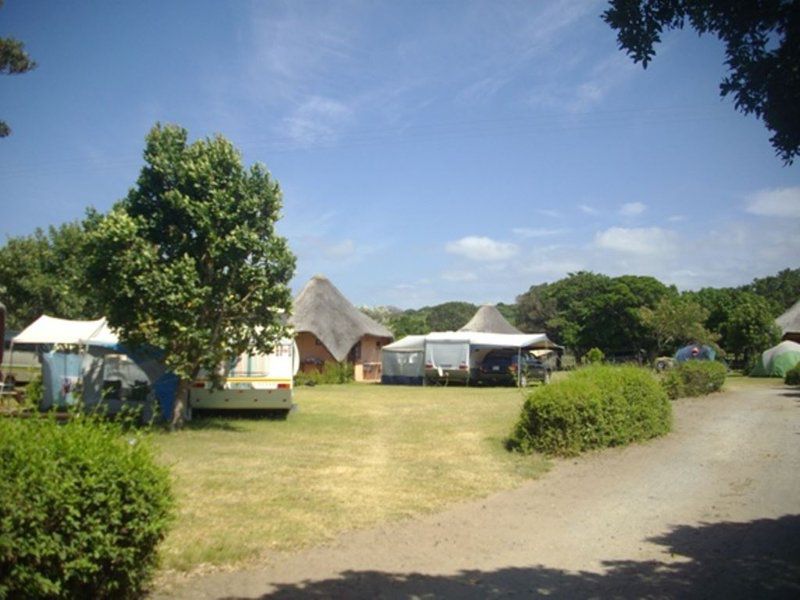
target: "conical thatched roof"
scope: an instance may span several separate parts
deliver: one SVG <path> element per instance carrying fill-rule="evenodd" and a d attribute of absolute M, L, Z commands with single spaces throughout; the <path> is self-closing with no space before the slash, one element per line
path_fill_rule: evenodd
<path fill-rule="evenodd" d="M 799 300 L 784 313 L 776 319 L 776 323 L 780 327 L 782 334 L 797 332 L 800 332 L 800 300 Z"/>
<path fill-rule="evenodd" d="M 510 334 L 518 334 L 523 333 L 510 324 L 495 306 L 491 305 L 482 305 L 469 322 L 458 331 L 465 331 Z"/>
<path fill-rule="evenodd" d="M 343 361 L 356 342 L 365 335 L 371 335 L 379 337 L 393 338 L 392 333 L 385 327 L 372 319 L 352 305 L 328 279 L 320 275 L 315 275 L 304 287 L 294 301 L 293 316 L 288 320 L 297 332 L 310 332 L 320 340 L 337 361 Z"/>

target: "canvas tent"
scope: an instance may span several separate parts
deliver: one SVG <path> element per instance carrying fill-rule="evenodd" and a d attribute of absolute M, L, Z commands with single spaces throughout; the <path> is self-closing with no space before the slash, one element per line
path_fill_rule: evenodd
<path fill-rule="evenodd" d="M 60 319 L 43 315 L 11 339 L 10 353 L 13 361 L 14 345 L 25 344 L 33 344 L 43 346 L 65 345 L 77 347 L 82 344 L 86 344 L 96 335 L 116 341 L 116 337 L 109 331 L 104 318 L 86 321 Z M 67 406 L 75 404 L 79 398 L 74 394 L 77 383 L 81 377 L 82 356 L 74 351 L 58 350 L 50 349 L 41 353 L 43 388 L 43 400 L 41 408 L 48 409 L 54 406 Z"/>
<path fill-rule="evenodd" d="M 301 370 L 307 371 L 318 368 L 328 362 L 350 362 L 354 364 L 356 380 L 379 379 L 381 348 L 392 341 L 393 335 L 386 327 L 378 323 L 359 310 L 324 276 L 316 275 L 304 286 L 294 302 L 293 314 L 289 320 L 296 333 L 296 341 L 300 354 Z"/>
<path fill-rule="evenodd" d="M 494 333 L 507 334 L 521 334 L 522 332 L 508 322 L 496 307 L 492 305 L 482 305 L 469 322 L 458 331 Z"/>
<path fill-rule="evenodd" d="M 44 398 L 42 408 L 75 404 L 77 400 L 73 392 L 78 381 L 82 382 L 82 398 L 87 406 L 95 406 L 103 402 L 112 413 L 122 406 L 124 398 L 123 392 L 146 385 L 152 386 L 164 414 L 170 414 L 176 382 L 175 376 L 167 372 L 156 356 L 140 352 L 132 356 L 120 344 L 118 338 L 109 327 L 105 318 L 89 321 L 66 320 L 43 315 L 12 339 L 12 345 L 24 343 L 52 346 L 61 345 L 73 346 L 72 350 L 57 349 L 42 353 Z M 79 353 L 73 348 L 81 348 Z"/>
<path fill-rule="evenodd" d="M 777 345 L 763 352 L 750 375 L 756 377 L 784 377 L 788 371 L 800 362 L 800 343 L 786 340 L 781 342 Z"/>
<path fill-rule="evenodd" d="M 436 332 L 421 336 L 409 336 L 385 347 L 382 353 L 383 372 L 382 383 L 393 384 L 422 384 L 425 380 L 469 382 L 471 370 L 477 367 L 489 351 L 500 349 L 512 349 L 520 353 L 528 350 L 559 349 L 545 334 L 511 334 L 460 331 L 456 332 Z"/>
<path fill-rule="evenodd" d="M 800 300 L 799 300 L 784 313 L 776 319 L 776 323 L 781 330 L 782 336 L 782 340 L 788 340 L 800 343 Z"/>
<path fill-rule="evenodd" d="M 382 361 L 381 382 L 385 384 L 404 385 L 419 385 L 423 384 L 424 366 L 424 335 L 409 335 L 398 341 L 383 347 L 381 355 Z"/>

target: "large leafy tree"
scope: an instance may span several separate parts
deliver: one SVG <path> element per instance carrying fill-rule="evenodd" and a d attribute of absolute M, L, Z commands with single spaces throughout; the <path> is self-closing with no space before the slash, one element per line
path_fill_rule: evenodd
<path fill-rule="evenodd" d="M 752 283 L 740 289 L 750 291 L 768 300 L 774 307 L 774 316 L 778 316 L 800 299 L 800 268 L 791 269 L 787 268 L 772 276 L 754 279 Z"/>
<path fill-rule="evenodd" d="M 50 227 L 46 232 L 38 228 L 32 235 L 9 238 L 0 251 L 0 295 L 8 310 L 8 329 L 22 329 L 44 313 L 63 318 L 82 319 L 98 318 L 102 311 L 86 275 L 86 226 L 91 222 L 92 216 L 84 223 L 67 223 L 57 227 Z"/>
<path fill-rule="evenodd" d="M 204 369 L 216 384 L 220 368 L 245 351 L 271 352 L 275 342 L 287 333 L 285 317 L 291 306 L 290 280 L 296 263 L 285 239 L 275 233 L 275 222 L 280 217 L 281 197 L 279 186 L 259 163 L 245 170 L 239 152 L 223 136 L 187 143 L 187 131 L 177 126 L 155 126 L 147 136 L 143 167 L 135 187 L 94 228 L 90 236 L 91 259 L 90 270 L 107 311 L 108 323 L 119 331 L 123 342 L 135 346 L 147 345 L 162 349 L 165 363 L 180 379 L 172 421 L 173 426 L 181 425 L 188 386 Z"/>
<path fill-rule="evenodd" d="M 13 38 L 0 38 L 0 74 L 21 74 L 29 71 L 35 68 L 36 64 L 25 51 L 23 43 Z M 4 121 L 0 120 L 0 137 L 6 137 L 11 133 L 11 129 Z M 0 8 L 2 8 L 3 0 L 0 0 Z"/>
<path fill-rule="evenodd" d="M 552 339 L 558 339 L 559 332 L 557 327 L 551 323 L 557 314 L 557 307 L 555 299 L 549 296 L 547 283 L 532 285 L 528 291 L 518 296 L 516 300 L 517 311 L 517 327 L 526 332 L 544 332 Z"/>
<path fill-rule="evenodd" d="M 650 354 L 655 348 L 654 337 L 642 321 L 639 308 L 643 306 L 653 307 L 663 297 L 676 292 L 652 277 L 626 276 L 614 278 L 605 275 L 588 272 L 578 272 L 553 283 L 535 286 L 518 298 L 519 325 L 527 331 L 545 331 L 548 335 L 573 349 L 580 356 L 594 346 L 609 354 L 629 354 L 644 351 Z"/>
<path fill-rule="evenodd" d="M 467 302 L 453 301 L 444 303 L 431 307 L 427 313 L 427 322 L 431 331 L 456 331 L 465 325 L 474 315 L 477 310 L 477 306 Z"/>
<path fill-rule="evenodd" d="M 651 329 L 656 343 L 656 350 L 658 354 L 672 354 L 680 345 L 691 342 L 714 344 L 719 336 L 710 332 L 703 326 L 708 316 L 708 311 L 699 304 L 688 297 L 673 296 L 663 296 L 653 308 L 645 307 L 638 309 L 643 323 Z"/>
<path fill-rule="evenodd" d="M 708 313 L 704 323 L 707 330 L 715 333 L 720 334 L 723 326 L 730 318 L 731 313 L 737 304 L 742 291 L 734 288 L 703 288 L 697 291 L 686 292 L 682 295 L 686 298 L 697 303 Z M 724 341 L 720 342 L 724 348 Z"/>
<path fill-rule="evenodd" d="M 800 68 L 800 3 L 796 0 L 610 0 L 610 6 L 603 14 L 603 19 L 618 32 L 618 44 L 637 62 L 646 67 L 655 54 L 655 45 L 660 42 L 663 31 L 682 27 L 687 23 L 699 33 L 714 33 L 724 42 L 729 73 L 720 83 L 721 96 L 733 95 L 736 108 L 746 114 L 753 114 L 762 119 L 773 135 L 770 139 L 779 157 L 789 165 L 800 152 Z"/>
<path fill-rule="evenodd" d="M 747 364 L 759 353 L 777 343 L 780 338 L 780 331 L 775 322 L 773 317 L 770 303 L 764 298 L 749 292 L 742 292 L 737 299 L 736 306 L 732 309 L 726 322 L 721 325 L 722 345 L 729 352 L 741 358 Z"/>

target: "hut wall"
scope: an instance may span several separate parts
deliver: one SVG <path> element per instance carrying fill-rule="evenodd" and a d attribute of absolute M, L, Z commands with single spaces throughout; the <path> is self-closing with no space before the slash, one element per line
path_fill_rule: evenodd
<path fill-rule="evenodd" d="M 300 357 L 300 371 L 307 372 L 317 370 L 321 370 L 324 364 L 328 362 L 336 362 L 334 358 L 324 345 L 318 339 L 314 334 L 307 332 L 298 332 L 295 338 Z"/>
<path fill-rule="evenodd" d="M 354 377 L 356 381 L 380 381 L 381 377 L 381 348 L 385 345 L 391 342 L 391 338 L 379 337 L 365 334 L 357 344 L 359 346 L 354 363 Z"/>

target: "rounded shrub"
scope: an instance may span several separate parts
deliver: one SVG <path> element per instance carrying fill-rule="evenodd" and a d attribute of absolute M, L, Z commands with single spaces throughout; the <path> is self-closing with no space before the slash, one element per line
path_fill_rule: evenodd
<path fill-rule="evenodd" d="M 172 500 L 167 470 L 157 465 L 146 441 L 141 435 L 123 433 L 118 426 L 79 417 L 61 426 L 53 419 L 0 419 L 0 598 L 127 598 L 139 595 L 155 567 L 157 545 L 164 538 L 171 513 Z"/>
<path fill-rule="evenodd" d="M 800 385 L 800 362 L 792 368 L 793 369 L 788 370 L 785 376 L 785 384 L 790 385 Z"/>
<path fill-rule="evenodd" d="M 666 373 L 662 379 L 662 384 L 670 399 L 676 399 L 682 397 L 691 397 L 705 395 L 720 390 L 725 382 L 727 371 L 725 365 L 719 362 L 694 360 L 681 363 Z"/>
<path fill-rule="evenodd" d="M 524 403 L 520 418 L 507 444 L 509 448 L 527 452 L 535 451 L 557 455 L 574 455 L 590 449 L 622 445 L 651 438 L 668 432 L 671 427 L 671 407 L 664 390 L 650 371 L 637 367 L 592 366 L 578 370 L 569 378 L 549 386 L 538 388 L 531 392 Z"/>
<path fill-rule="evenodd" d="M 598 364 L 604 362 L 605 358 L 605 354 L 598 347 L 593 347 L 585 354 L 584 359 L 587 364 Z"/>

